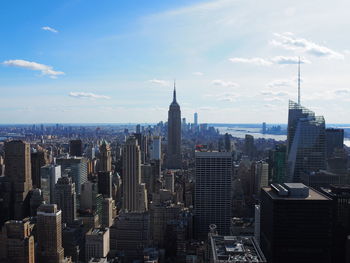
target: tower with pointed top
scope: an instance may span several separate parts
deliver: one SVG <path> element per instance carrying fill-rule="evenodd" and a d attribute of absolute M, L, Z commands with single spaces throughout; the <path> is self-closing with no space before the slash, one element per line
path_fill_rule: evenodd
<path fill-rule="evenodd" d="M 174 83 L 173 100 L 169 107 L 168 116 L 168 137 L 167 160 L 167 168 L 172 169 L 179 169 L 182 167 L 181 148 L 181 112 L 180 107 L 176 99 L 176 92 L 175 81 Z"/>

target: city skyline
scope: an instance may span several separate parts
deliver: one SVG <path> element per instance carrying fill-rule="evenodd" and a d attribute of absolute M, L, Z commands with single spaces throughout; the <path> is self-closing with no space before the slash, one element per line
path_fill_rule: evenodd
<path fill-rule="evenodd" d="M 323 115 L 328 123 L 347 123 L 346 118 L 350 112 L 346 107 L 350 90 L 346 87 L 350 80 L 346 70 L 349 66 L 349 55 L 350 39 L 342 36 L 349 24 L 346 11 L 350 4 L 340 0 L 332 6 L 326 1 L 320 1 L 317 6 L 299 1 L 289 4 L 272 1 L 257 4 L 250 1 L 181 1 L 171 3 L 156 1 L 151 4 L 140 1 L 122 4 L 106 1 L 98 6 L 84 1 L 65 1 L 58 3 L 46 3 L 39 0 L 35 9 L 28 3 L 16 4 L 16 0 L 5 4 L 0 21 L 7 26 L 0 29 L 2 36 L 0 61 L 1 123 L 97 123 L 134 123 L 143 122 L 154 123 L 167 118 L 167 105 L 171 95 L 173 78 L 177 79 L 178 100 L 181 104 L 183 117 L 192 120 L 194 112 L 198 112 L 200 122 L 217 123 L 285 123 L 288 99 L 297 100 L 297 58 L 301 56 L 301 104 Z M 328 23 L 324 16 L 329 16 L 333 23 Z"/>

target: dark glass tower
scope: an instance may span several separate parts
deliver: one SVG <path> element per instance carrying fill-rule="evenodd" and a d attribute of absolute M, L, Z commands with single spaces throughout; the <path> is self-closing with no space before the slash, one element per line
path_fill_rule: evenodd
<path fill-rule="evenodd" d="M 288 127 L 287 142 L 287 162 L 288 176 L 287 181 L 292 182 L 300 182 L 300 177 L 303 172 L 308 172 L 317 171 L 321 169 L 325 169 L 326 161 L 325 163 L 326 156 L 325 133 L 325 121 L 323 116 L 315 116 L 315 113 L 290 100 L 289 105 Z"/>
<path fill-rule="evenodd" d="M 170 105 L 168 113 L 168 138 L 167 161 L 167 167 L 171 169 L 177 169 L 181 168 L 182 164 L 181 151 L 181 114 L 180 107 L 176 100 L 176 90 L 174 85 L 173 100 Z"/>

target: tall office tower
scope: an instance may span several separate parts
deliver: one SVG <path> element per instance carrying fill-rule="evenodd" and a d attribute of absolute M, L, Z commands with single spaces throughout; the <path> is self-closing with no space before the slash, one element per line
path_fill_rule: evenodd
<path fill-rule="evenodd" d="M 38 151 L 31 153 L 31 165 L 32 179 L 32 183 L 34 188 L 41 188 L 41 180 L 40 175 L 41 177 L 40 171 L 41 167 L 46 165 L 49 163 L 49 159 L 47 155 L 47 152 L 43 150 L 38 150 Z"/>
<path fill-rule="evenodd" d="M 104 227 L 110 227 L 113 223 L 114 218 L 113 213 L 114 213 L 115 205 L 114 200 L 111 198 L 104 198 L 102 204 L 102 211 L 101 226 Z"/>
<path fill-rule="evenodd" d="M 98 184 L 98 192 L 103 195 L 103 197 L 107 198 L 112 197 L 112 189 L 113 181 L 112 183 L 113 177 L 112 172 L 105 171 L 105 172 L 100 171 L 97 176 Z"/>
<path fill-rule="evenodd" d="M 73 183 L 71 178 L 67 176 L 66 176 L 59 178 L 55 186 L 55 203 L 57 204 L 58 208 L 58 209 L 62 211 L 62 222 L 65 223 L 71 224 L 72 223 L 76 220 L 76 209 L 77 211 L 76 197 L 75 184 Z"/>
<path fill-rule="evenodd" d="M 232 147 L 231 138 L 230 138 L 231 136 L 227 133 L 225 133 L 224 137 L 224 141 L 225 151 L 230 152 L 232 151 Z"/>
<path fill-rule="evenodd" d="M 60 158 L 56 159 L 56 163 L 61 166 L 61 170 L 62 172 L 66 170 L 68 170 L 68 171 L 69 176 L 73 178 L 72 179 L 75 184 L 76 190 L 77 195 L 80 195 L 81 185 L 87 181 L 87 161 L 88 160 L 83 157 L 72 157 L 68 158 Z"/>
<path fill-rule="evenodd" d="M 3 176 L 4 174 L 4 169 L 5 171 L 4 167 L 5 168 L 4 164 L 4 160 L 2 156 L 0 154 L 0 176 Z"/>
<path fill-rule="evenodd" d="M 43 204 L 38 208 L 37 217 L 37 235 L 38 241 L 37 250 L 39 258 L 39 262 L 44 263 L 59 263 L 64 262 L 64 250 L 62 246 L 62 214 L 61 210 L 58 210 L 56 204 Z"/>
<path fill-rule="evenodd" d="M 327 128 L 325 132 L 326 132 L 326 154 L 327 158 L 331 158 L 334 154 L 337 149 L 343 149 L 344 147 L 344 129 L 341 129 Z"/>
<path fill-rule="evenodd" d="M 244 154 L 248 156 L 250 160 L 254 159 L 256 151 L 256 149 L 254 143 L 254 137 L 251 135 L 247 134 L 245 135 L 244 148 Z"/>
<path fill-rule="evenodd" d="M 81 220 L 77 220 L 72 224 L 69 225 L 63 224 L 62 235 L 62 245 L 64 249 L 64 253 L 66 257 L 71 257 L 73 263 L 74 262 L 79 262 L 79 257 L 81 261 L 85 260 L 84 254 L 83 256 L 84 250 L 84 246 L 85 232 L 83 223 Z"/>
<path fill-rule="evenodd" d="M 5 175 L 9 180 L 11 184 L 11 188 L 10 213 L 10 218 L 13 219 L 20 220 L 29 214 L 29 205 L 28 194 L 32 187 L 31 169 L 30 148 L 30 144 L 19 140 L 14 140 L 9 142 L 5 142 Z"/>
<path fill-rule="evenodd" d="M 173 100 L 170 105 L 168 113 L 168 128 L 167 163 L 167 168 L 172 169 L 179 169 L 182 167 L 181 146 L 181 114 L 180 107 L 176 100 L 176 91 L 174 86 Z"/>
<path fill-rule="evenodd" d="M 287 179 L 288 182 L 299 182 L 301 174 L 304 172 L 310 172 L 317 171 L 321 169 L 325 169 L 326 163 L 325 159 L 326 157 L 325 132 L 325 121 L 323 116 L 315 116 L 314 112 L 311 111 L 292 101 L 289 101 L 288 127 L 287 142 L 287 170 L 288 174 Z"/>
<path fill-rule="evenodd" d="M 56 165 L 50 164 L 45 166 L 41 167 L 40 171 L 41 183 L 41 187 L 42 193 L 44 200 L 47 204 L 51 204 L 56 202 L 54 200 L 55 198 L 55 185 L 60 177 L 61 177 L 61 165 Z"/>
<path fill-rule="evenodd" d="M 202 239 L 207 236 L 209 224 L 216 224 L 220 234 L 229 234 L 231 218 L 232 216 L 232 181 L 233 165 L 232 154 L 229 152 L 195 152 L 195 165 L 196 169 L 195 174 L 195 200 L 194 204 L 195 212 L 195 232 L 198 238 Z"/>
<path fill-rule="evenodd" d="M 30 216 L 33 217 L 37 215 L 37 210 L 39 206 L 45 203 L 43 198 L 42 196 L 42 192 L 40 189 L 36 188 L 30 191 Z"/>
<path fill-rule="evenodd" d="M 161 160 L 161 136 L 154 136 L 153 135 L 152 140 L 150 147 L 150 160 Z"/>
<path fill-rule="evenodd" d="M 4 226 L 0 235 L 1 244 L 0 255 L 0 261 L 3 262 L 30 263 L 35 263 L 35 245 L 34 238 L 32 234 L 32 228 L 29 221 L 29 217 L 20 221 L 14 220 L 7 221 Z"/>
<path fill-rule="evenodd" d="M 136 126 L 136 133 L 141 133 L 141 126 L 142 125 L 138 124 Z"/>
<path fill-rule="evenodd" d="M 263 122 L 262 125 L 262 133 L 265 134 L 267 130 L 266 127 L 266 122 Z"/>
<path fill-rule="evenodd" d="M 272 183 L 282 183 L 286 182 L 286 145 L 276 145 L 275 149 L 274 149 L 272 154 L 273 158 L 272 163 L 273 161 L 272 170 L 273 170 L 272 175 Z"/>
<path fill-rule="evenodd" d="M 147 208 L 147 196 L 145 192 L 145 184 L 141 184 L 141 157 L 140 148 L 137 141 L 136 137 L 130 136 L 127 140 L 123 148 L 123 185 L 123 209 L 130 212 L 139 211 L 143 211 L 146 206 Z"/>
<path fill-rule="evenodd" d="M 349 256 L 347 250 L 347 244 L 348 236 L 350 233 L 350 186 L 344 184 L 342 185 L 332 185 L 328 188 L 321 188 L 321 192 L 329 197 L 333 200 L 335 207 L 335 211 L 333 221 L 334 228 L 333 235 L 333 247 L 332 245 L 333 262 L 350 262 L 346 260 L 346 256 Z"/>
<path fill-rule="evenodd" d="M 70 140 L 69 145 L 69 152 L 70 156 L 82 157 L 83 150 L 82 141 L 79 139 L 75 140 Z"/>
<path fill-rule="evenodd" d="M 164 176 L 165 185 L 165 189 L 167 189 L 173 193 L 175 192 L 175 180 L 174 173 L 170 171 L 169 171 L 165 173 Z"/>
<path fill-rule="evenodd" d="M 98 187 L 97 183 L 94 183 L 90 181 L 87 181 L 82 185 L 80 199 L 80 209 L 83 210 L 87 210 L 92 212 L 93 213 L 98 215 L 98 219 L 100 222 L 102 215 L 102 206 L 103 198 L 102 194 L 98 194 Z"/>
<path fill-rule="evenodd" d="M 107 171 L 112 171 L 112 156 L 110 146 L 104 139 L 103 141 L 99 148 L 100 152 L 100 164 L 99 171 L 104 171 L 109 172 Z"/>
<path fill-rule="evenodd" d="M 194 114 L 194 125 L 197 126 L 198 126 L 198 114 L 196 111 Z"/>
<path fill-rule="evenodd" d="M 333 203 L 331 199 L 320 193 L 315 191 L 300 183 L 286 183 L 282 185 L 274 184 L 269 187 L 263 188 L 261 192 L 260 219 L 260 245 L 269 263 L 284 263 L 295 262 L 302 263 L 310 262 L 327 263 L 331 262 L 332 229 L 333 221 Z"/>
<path fill-rule="evenodd" d="M 123 255 L 124 262 L 133 262 L 133 260 L 143 260 L 143 253 L 144 249 L 150 245 L 150 217 L 148 212 L 135 212 L 125 213 L 121 212 L 118 216 L 113 224 L 110 229 L 110 241 L 111 257 L 115 257 L 117 255 Z"/>
<path fill-rule="evenodd" d="M 106 258 L 110 250 L 110 230 L 107 228 L 95 228 L 88 231 L 85 236 L 85 262 L 90 262 L 88 261 L 92 258 Z"/>
<path fill-rule="evenodd" d="M 263 187 L 267 187 L 268 185 L 268 163 L 267 163 L 263 161 L 257 161 L 259 162 L 255 162 L 255 187 L 254 192 L 257 198 L 261 197 L 260 196 L 261 188 Z"/>

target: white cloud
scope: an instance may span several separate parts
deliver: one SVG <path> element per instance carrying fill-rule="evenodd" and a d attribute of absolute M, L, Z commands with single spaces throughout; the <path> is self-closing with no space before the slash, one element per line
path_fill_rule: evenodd
<path fill-rule="evenodd" d="M 349 95 L 350 94 L 350 90 L 348 89 L 338 89 L 340 90 L 335 90 L 334 92 L 335 94 L 340 96 L 343 95 Z"/>
<path fill-rule="evenodd" d="M 233 102 L 236 101 L 236 100 L 238 96 L 236 93 L 228 92 L 227 93 L 223 93 L 216 95 L 216 99 L 219 101 Z"/>
<path fill-rule="evenodd" d="M 295 56 L 277 56 L 273 58 L 270 60 L 276 64 L 298 64 L 299 62 L 299 57 Z M 304 58 L 300 58 L 300 63 L 303 64 L 309 64 L 312 63 L 308 60 Z"/>
<path fill-rule="evenodd" d="M 265 96 L 281 97 L 284 97 L 290 95 L 288 92 L 282 91 L 276 91 L 278 92 L 269 90 L 264 90 L 260 92 L 262 93 L 261 94 Z"/>
<path fill-rule="evenodd" d="M 170 85 L 170 82 L 165 80 L 155 79 L 149 80 L 150 83 L 156 84 L 162 86 L 164 86 L 165 87 Z"/>
<path fill-rule="evenodd" d="M 278 80 L 274 80 L 267 84 L 268 87 L 272 88 L 276 88 L 289 87 L 293 85 L 295 83 L 291 80 L 287 79 L 276 79 Z"/>
<path fill-rule="evenodd" d="M 274 64 L 284 65 L 289 64 L 298 64 L 299 60 L 299 57 L 293 56 L 275 56 L 275 57 L 267 59 L 262 58 L 258 57 L 250 58 L 237 58 L 239 57 L 233 58 L 231 58 L 228 60 L 234 63 L 240 63 L 251 64 L 261 66 L 270 66 Z M 310 61 L 304 58 L 300 58 L 300 63 L 311 63 Z"/>
<path fill-rule="evenodd" d="M 94 99 L 110 99 L 110 97 L 108 96 L 102 95 L 98 95 L 93 93 L 79 92 L 70 92 L 69 95 L 71 97 L 85 99 L 85 98 Z"/>
<path fill-rule="evenodd" d="M 275 35 L 277 39 L 272 40 L 271 43 L 272 45 L 281 47 L 288 50 L 299 51 L 313 55 L 319 57 L 335 58 L 342 59 L 344 58 L 344 55 L 329 48 L 324 46 L 319 45 L 313 42 L 306 39 L 301 38 L 297 38 L 294 34 L 289 32 L 287 32 L 280 34 L 276 33 L 273 35 Z"/>
<path fill-rule="evenodd" d="M 58 33 L 58 30 L 57 30 L 53 28 L 48 26 L 43 26 L 45 27 L 40 28 L 45 31 L 49 31 L 54 33 Z"/>
<path fill-rule="evenodd" d="M 34 62 L 32 62 L 24 60 L 16 59 L 18 60 L 8 60 L 3 62 L 4 65 L 18 67 L 34 70 L 39 71 L 44 75 L 48 75 L 52 78 L 56 78 L 59 75 L 64 75 L 65 73 L 61 71 L 57 71 L 53 70 L 53 67 L 46 65 Z"/>
<path fill-rule="evenodd" d="M 251 64 L 263 66 L 269 66 L 273 63 L 271 61 L 261 58 L 257 57 L 251 58 L 244 58 L 234 57 L 236 58 L 231 58 L 228 60 L 234 63 L 238 63 Z"/>
<path fill-rule="evenodd" d="M 205 74 L 202 72 L 193 72 L 192 74 L 196 76 L 202 76 Z"/>
<path fill-rule="evenodd" d="M 217 80 L 213 80 L 212 83 L 213 84 L 217 86 L 228 87 L 236 87 L 240 86 L 236 83 L 231 81 L 226 81 L 218 79 Z"/>

